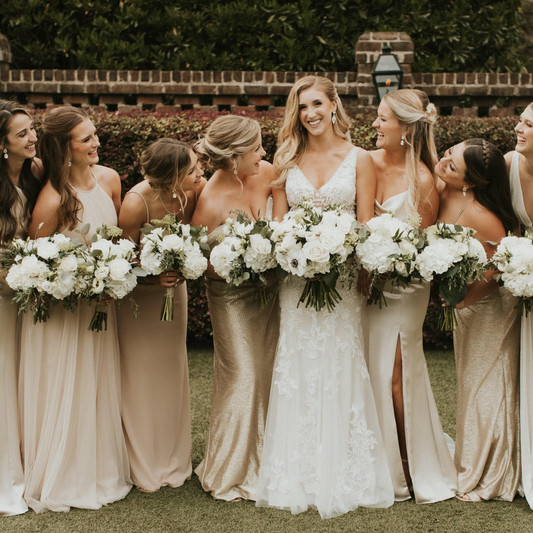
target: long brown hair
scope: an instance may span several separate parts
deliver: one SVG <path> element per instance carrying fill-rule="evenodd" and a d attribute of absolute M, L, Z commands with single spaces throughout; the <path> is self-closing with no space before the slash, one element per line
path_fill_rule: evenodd
<path fill-rule="evenodd" d="M 72 137 L 71 130 L 88 117 L 85 112 L 78 108 L 70 106 L 64 106 L 50 110 L 44 117 L 42 125 L 42 133 L 39 139 L 39 154 L 43 161 L 44 173 L 43 180 L 49 180 L 54 189 L 59 193 L 61 198 L 58 216 L 58 227 L 75 228 L 79 220 L 77 215 L 82 205 L 69 184 L 71 152 L 70 144 Z"/>
<path fill-rule="evenodd" d="M 4 244 L 10 241 L 14 236 L 17 229 L 18 222 L 13 212 L 14 205 L 20 200 L 15 186 L 9 178 L 7 162 L 2 153 L 0 156 L 0 243 Z M 40 181 L 35 177 L 32 171 L 32 159 L 30 158 L 24 161 L 19 178 L 19 187 L 23 192 L 27 199 L 27 203 L 25 216 L 30 214 L 34 206 L 41 186 Z M 0 100 L 0 147 L 5 148 L 7 137 L 12 119 L 16 114 L 25 114 L 31 119 L 29 112 L 18 104 L 14 102 L 4 100 Z"/>

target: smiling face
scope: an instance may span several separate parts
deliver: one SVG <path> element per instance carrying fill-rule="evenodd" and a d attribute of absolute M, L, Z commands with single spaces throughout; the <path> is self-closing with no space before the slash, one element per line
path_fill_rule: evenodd
<path fill-rule="evenodd" d="M 190 153 L 190 164 L 186 171 L 185 175 L 181 183 L 181 188 L 183 191 L 192 190 L 196 188 L 199 184 L 204 173 L 200 162 L 195 152 L 191 150 Z"/>
<path fill-rule="evenodd" d="M 407 134 L 407 128 L 401 125 L 399 121 L 389 105 L 384 100 L 379 104 L 378 111 L 378 115 L 372 125 L 376 130 L 378 134 L 376 142 L 376 147 L 384 149 L 401 147 L 401 136 Z"/>
<path fill-rule="evenodd" d="M 98 154 L 99 140 L 94 126 L 90 119 L 86 118 L 71 130 L 71 139 L 70 146 L 72 158 L 72 166 L 78 166 L 93 165 L 98 163 L 99 159 Z"/>
<path fill-rule="evenodd" d="M 37 138 L 32 119 L 24 113 L 15 113 L 9 122 L 8 131 L 3 148 L 7 148 L 8 158 L 23 160 L 35 157 L 36 151 L 36 144 Z"/>
<path fill-rule="evenodd" d="M 470 187 L 465 183 L 466 165 L 464 158 L 464 153 L 466 146 L 464 142 L 462 142 L 448 149 L 435 167 L 435 174 L 450 187 L 457 189 L 461 189 L 465 186 Z"/>
<path fill-rule="evenodd" d="M 524 155 L 529 155 L 533 154 L 533 110 L 530 104 L 521 115 L 518 123 L 515 128 L 517 139 L 515 150 Z"/>
<path fill-rule="evenodd" d="M 317 136 L 322 134 L 332 128 L 332 113 L 336 110 L 337 106 L 336 102 L 332 102 L 323 91 L 314 87 L 310 87 L 299 94 L 299 118 L 302 125 L 310 135 Z"/>
<path fill-rule="evenodd" d="M 263 157 L 266 153 L 264 149 L 263 150 L 261 135 L 259 135 L 252 150 L 241 155 L 238 164 L 238 174 L 243 176 L 259 174 L 260 164 Z"/>

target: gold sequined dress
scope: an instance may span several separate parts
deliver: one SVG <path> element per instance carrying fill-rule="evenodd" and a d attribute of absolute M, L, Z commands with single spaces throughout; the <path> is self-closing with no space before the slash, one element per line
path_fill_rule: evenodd
<path fill-rule="evenodd" d="M 516 308 L 517 298 L 501 287 L 470 306 L 455 310 L 458 324 L 454 334 L 454 345 L 457 373 L 457 407 L 455 463 L 458 474 L 458 493 L 474 491 L 483 499 L 494 499 L 512 501 L 517 491 L 520 478 L 519 439 L 519 400 L 518 377 L 520 317 Z"/>
<path fill-rule="evenodd" d="M 254 287 L 245 285 L 229 289 L 225 281 L 207 278 L 207 298 L 213 328 L 214 354 L 213 397 L 209 432 L 203 460 L 195 470 L 205 491 L 209 492 L 214 498 L 228 501 L 239 498 L 255 500 L 268 404 L 275 350 L 279 332 L 279 305 L 277 296 L 270 299 L 262 310 L 254 298 Z M 218 228 L 209 234 L 209 242 L 212 247 L 220 230 Z"/>

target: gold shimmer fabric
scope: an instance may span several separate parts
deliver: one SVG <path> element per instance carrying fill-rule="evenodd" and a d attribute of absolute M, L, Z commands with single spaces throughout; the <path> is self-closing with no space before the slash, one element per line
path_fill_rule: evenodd
<path fill-rule="evenodd" d="M 515 308 L 517 301 L 504 287 L 494 291 L 481 300 L 464 309 L 456 310 L 458 325 L 454 333 L 454 343 L 457 372 L 457 405 L 455 462 L 458 473 L 458 489 L 461 494 L 474 490 L 483 499 L 513 500 L 518 487 L 520 475 L 519 446 L 519 401 L 518 378 L 520 315 Z"/>
<path fill-rule="evenodd" d="M 118 310 L 118 327 L 120 348 L 122 397 L 121 410 L 133 484 L 147 491 L 155 491 L 164 486 L 179 487 L 190 477 L 192 472 L 191 457 L 191 424 L 188 370 L 186 344 L 187 322 L 187 294 L 185 282 L 174 289 L 174 321 L 160 321 L 161 305 L 166 289 L 158 285 L 137 285 L 132 294 L 139 309 L 138 318 L 134 317 L 129 305 L 125 301 Z"/>
<path fill-rule="evenodd" d="M 272 374 L 272 368 L 279 331 L 279 306 L 277 296 L 270 299 L 263 310 L 253 298 L 254 287 L 246 286 L 228 289 L 228 285 L 223 281 L 207 279 L 207 297 L 213 327 L 214 349 L 214 371 L 212 411 L 208 437 L 204 458 L 195 471 L 201 481 L 202 487 L 216 499 L 229 500 L 240 498 L 255 500 Z"/>

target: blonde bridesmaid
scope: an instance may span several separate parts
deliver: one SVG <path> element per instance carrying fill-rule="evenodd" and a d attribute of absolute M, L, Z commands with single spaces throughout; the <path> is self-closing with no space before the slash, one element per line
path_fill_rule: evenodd
<path fill-rule="evenodd" d="M 109 304 L 107 331 L 96 332 L 87 330 L 95 307 L 82 302 L 74 313 L 59 307 L 52 308 L 48 321 L 34 325 L 31 315 L 24 315 L 22 325 L 20 380 L 20 405 L 22 421 L 26 503 L 36 511 L 68 511 L 72 507 L 95 509 L 125 497 L 130 490 L 129 467 L 120 416 L 119 350 L 114 305 Z M 45 184 L 36 202 L 29 228 L 30 235 L 47 236 L 58 231 L 69 237 L 81 238 L 76 230 L 90 224 L 88 239 L 101 224 L 116 225 L 120 201 L 120 180 L 116 171 L 98 164 L 98 149 L 100 145 L 94 125 L 81 109 L 63 105 L 48 112 L 43 117 L 39 149 L 43 162 Z"/>
<path fill-rule="evenodd" d="M 455 308 L 458 325 L 454 333 L 454 345 L 457 373 L 457 405 L 455 463 L 458 474 L 458 499 L 469 502 L 493 499 L 512 501 L 517 491 L 520 479 L 519 436 L 519 400 L 518 377 L 520 317 L 516 305 L 518 300 L 494 280 L 494 270 L 486 270 L 484 281 L 477 281 L 469 286 L 466 298 Z M 517 223 L 512 207 L 504 157 L 494 145 L 483 139 L 470 139 L 448 149 L 435 168 L 440 196 L 439 221 L 473 228 L 490 258 L 502 237 L 516 228 Z"/>
<path fill-rule="evenodd" d="M 42 172 L 40 160 L 35 157 L 37 139 L 32 119 L 28 112 L 16 103 L 0 100 L 0 252 L 14 238 L 24 238 L 29 218 L 29 213 L 35 203 L 40 187 L 39 178 Z M 9 516 L 27 512 L 27 507 L 23 497 L 24 481 L 21 461 L 17 393 L 17 373 L 19 354 L 19 320 L 16 306 L 12 301 L 13 293 L 5 283 L 2 275 L 0 279 L 0 321 L 2 328 L 0 339 L 0 424 L 2 431 L 0 438 L 0 516 Z"/>
<path fill-rule="evenodd" d="M 455 467 L 446 443 L 430 383 L 423 347 L 422 329 L 429 300 L 429 283 L 413 283 L 403 289 L 386 284 L 384 293 L 387 303 L 386 308 L 373 305 L 368 308 L 369 340 L 369 371 L 397 500 L 408 500 L 413 492 L 416 503 L 430 503 L 451 498 L 455 495 L 457 484 Z M 377 150 L 370 152 L 376 168 L 377 186 L 375 215 L 390 212 L 403 221 L 426 227 L 436 222 L 439 202 L 435 181 L 432 171 L 437 159 L 433 130 L 437 116 L 436 109 L 423 91 L 403 89 L 386 94 L 378 107 L 378 115 L 373 124 L 378 134 L 376 142 Z"/>
<path fill-rule="evenodd" d="M 185 283 L 179 281 L 176 272 L 164 272 L 159 277 L 147 279 L 134 290 L 133 297 L 138 307 L 138 317 L 134 318 L 128 305 L 122 305 L 118 311 L 118 325 L 121 359 L 122 415 L 133 482 L 140 491 L 153 492 L 164 486 L 179 487 L 191 476 L 191 424 L 186 339 L 187 329 L 187 293 Z M 141 154 L 141 166 L 145 179 L 136 185 L 126 194 L 120 211 L 119 222 L 124 237 L 139 243 L 142 236 L 141 229 L 155 219 L 160 219 L 169 214 L 175 216 L 183 223 L 189 223 L 201 192 L 206 182 L 197 156 L 189 144 L 171 139 L 158 139 Z M 161 303 L 167 287 L 174 287 L 174 321 L 160 321 Z"/>
<path fill-rule="evenodd" d="M 230 289 L 209 267 L 207 275 L 207 298 L 213 329 L 214 351 L 214 375 L 212 409 L 208 438 L 203 460 L 195 470 L 204 489 L 217 499 L 228 500 L 255 500 L 274 357 L 279 328 L 279 307 L 277 297 L 272 297 L 262 310 L 254 298 L 254 287 L 244 285 Z M 275 178 L 271 164 L 262 160 L 264 154 L 259 123 L 247 117 L 228 115 L 216 119 L 196 147 L 201 160 L 214 172 L 204 189 L 193 217 L 192 224 L 208 226 L 210 245 L 215 246 L 225 220 L 239 210 L 254 219 L 269 213 L 269 200 L 272 190 L 271 183 Z"/>

